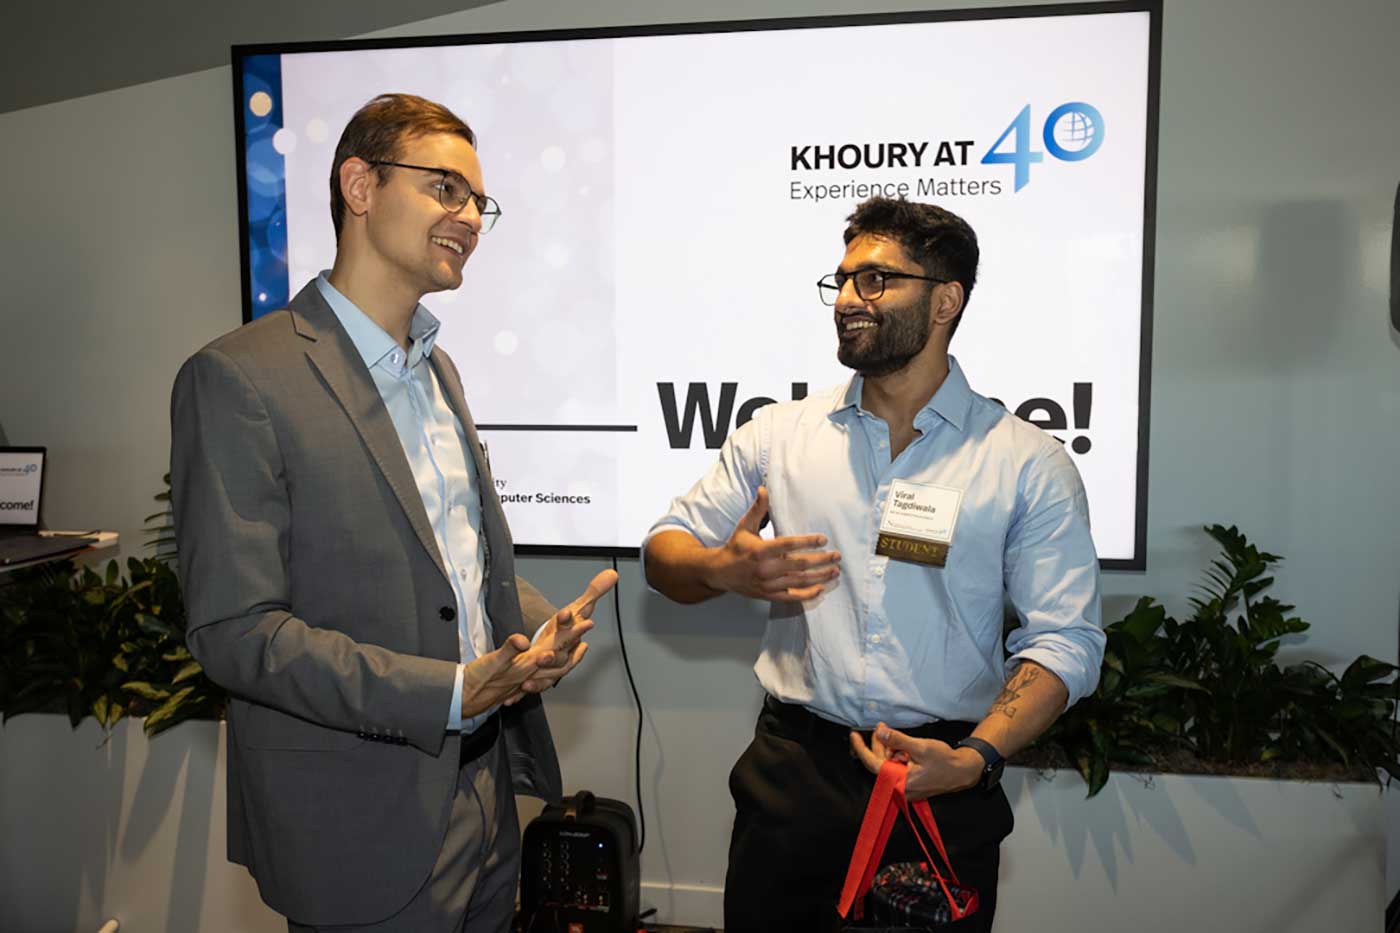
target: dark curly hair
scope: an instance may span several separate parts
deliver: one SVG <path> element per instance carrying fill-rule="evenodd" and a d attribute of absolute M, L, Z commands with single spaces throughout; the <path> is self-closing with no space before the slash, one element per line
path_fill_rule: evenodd
<path fill-rule="evenodd" d="M 963 290 L 963 306 L 951 324 L 950 337 L 956 330 L 975 285 L 980 252 L 975 232 L 961 217 L 936 205 L 874 196 L 859 204 L 847 219 L 848 224 L 844 232 L 844 242 L 848 245 L 857 237 L 867 235 L 882 237 L 899 243 L 914 261 L 920 265 L 927 275 L 961 283 Z"/>

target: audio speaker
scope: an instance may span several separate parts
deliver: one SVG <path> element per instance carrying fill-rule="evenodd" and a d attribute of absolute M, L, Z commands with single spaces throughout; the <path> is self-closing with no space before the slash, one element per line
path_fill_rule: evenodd
<path fill-rule="evenodd" d="M 594 796 L 590 791 L 581 791 L 558 805 L 550 805 L 525 828 L 522 844 L 520 933 L 636 933 L 640 898 L 640 870 L 636 818 L 628 803 Z"/>

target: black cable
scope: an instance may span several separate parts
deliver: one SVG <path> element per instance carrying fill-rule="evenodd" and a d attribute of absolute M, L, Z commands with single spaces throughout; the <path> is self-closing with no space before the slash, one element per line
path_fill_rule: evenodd
<path fill-rule="evenodd" d="M 646 825 L 642 797 L 641 774 L 641 750 L 643 730 L 644 712 L 628 657 L 620 612 L 620 584 L 614 587 L 614 609 L 621 656 L 638 715 L 634 755 L 635 786 L 640 828 L 640 839 L 637 850 L 639 855 L 644 848 L 646 837 Z M 618 573 L 620 582 L 620 572 L 617 559 L 614 555 L 612 559 L 613 570 Z"/>

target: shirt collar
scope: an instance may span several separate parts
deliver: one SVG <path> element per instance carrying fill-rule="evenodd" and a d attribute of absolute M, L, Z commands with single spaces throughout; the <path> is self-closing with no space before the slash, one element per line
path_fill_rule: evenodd
<path fill-rule="evenodd" d="M 316 280 L 316 285 L 347 333 L 368 368 L 372 368 L 397 351 L 401 354 L 401 349 L 393 338 L 329 282 L 326 273 L 322 272 Z M 430 355 L 440 328 L 440 321 L 419 303 L 415 309 L 410 324 L 410 348 L 407 361 L 402 367 L 411 368 Z M 402 368 L 398 365 L 391 367 L 396 370 Z"/>
<path fill-rule="evenodd" d="M 948 375 L 935 393 L 914 417 L 914 427 L 925 429 L 933 417 L 941 417 L 960 431 L 964 430 L 972 402 L 972 393 L 961 367 L 953 356 L 948 355 L 949 370 Z M 865 410 L 861 405 L 863 377 L 858 374 L 853 376 L 842 394 L 838 396 L 830 414 L 831 418 L 852 408 L 863 414 Z"/>

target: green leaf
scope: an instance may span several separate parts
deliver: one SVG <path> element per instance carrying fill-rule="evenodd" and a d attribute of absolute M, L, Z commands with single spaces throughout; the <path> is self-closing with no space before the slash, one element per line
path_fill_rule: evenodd
<path fill-rule="evenodd" d="M 148 613 L 138 612 L 135 617 L 138 625 L 142 630 L 150 634 L 161 635 L 172 635 L 174 630 L 171 626 L 159 618 Z"/>
<path fill-rule="evenodd" d="M 176 662 L 189 660 L 193 657 L 184 646 L 177 646 L 176 648 L 162 655 L 162 659 L 167 661 Z"/>
<path fill-rule="evenodd" d="M 1316 734 L 1324 740 L 1335 752 L 1343 763 L 1349 766 L 1351 762 L 1350 756 L 1341 743 L 1325 730 L 1318 727 L 1313 727 Z"/>
<path fill-rule="evenodd" d="M 1091 761 L 1088 797 L 1092 797 L 1098 794 L 1106 785 L 1109 775 L 1109 762 L 1107 756 L 1096 752 Z"/>
<path fill-rule="evenodd" d="M 98 724 L 105 729 L 108 725 L 108 715 L 112 705 L 107 695 L 103 694 L 97 697 L 92 706 L 92 713 Z"/>
<path fill-rule="evenodd" d="M 146 717 L 145 731 L 148 736 L 153 736 L 167 727 L 174 724 L 171 720 L 185 703 L 186 699 L 192 694 L 195 688 L 193 686 L 184 688 L 171 696 L 163 703 Z"/>
<path fill-rule="evenodd" d="M 1124 747 L 1117 750 L 1113 757 L 1114 761 L 1132 766 L 1147 767 L 1153 766 L 1155 762 L 1152 756 L 1138 749 L 1128 747 Z"/>
<path fill-rule="evenodd" d="M 1076 769 L 1084 780 L 1088 784 L 1092 787 L 1091 776 L 1092 770 L 1092 762 L 1088 753 L 1083 753 L 1073 758 Z M 1087 796 L 1092 797 L 1094 792 L 1091 790 Z"/>
<path fill-rule="evenodd" d="M 199 676 L 202 672 L 202 666 L 196 661 L 191 660 L 182 667 L 172 680 L 172 685 L 181 683 L 192 678 Z"/>
<path fill-rule="evenodd" d="M 1146 675 L 1145 679 L 1154 683 L 1177 688 L 1205 692 L 1209 692 L 1207 688 L 1203 686 L 1198 682 L 1184 677 L 1164 672 L 1155 672 Z"/>
<path fill-rule="evenodd" d="M 1119 628 L 1140 644 L 1145 643 L 1155 635 L 1165 619 L 1165 608 L 1157 604 L 1149 597 L 1141 597 L 1127 616 L 1117 624 Z"/>
<path fill-rule="evenodd" d="M 1165 733 L 1174 734 L 1180 731 L 1181 727 L 1180 720 L 1170 713 L 1158 711 L 1153 713 L 1151 720 L 1152 726 L 1158 730 Z"/>
<path fill-rule="evenodd" d="M 121 689 L 151 701 L 163 701 L 172 695 L 168 689 L 160 688 L 146 682 L 130 682 L 121 685 Z"/>
<path fill-rule="evenodd" d="M 1361 655 L 1346 669 L 1341 678 L 1341 682 L 1344 687 L 1354 689 L 1382 678 L 1388 677 L 1400 671 L 1395 665 L 1384 662 L 1367 655 Z"/>

